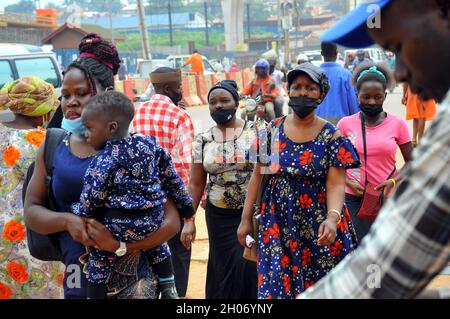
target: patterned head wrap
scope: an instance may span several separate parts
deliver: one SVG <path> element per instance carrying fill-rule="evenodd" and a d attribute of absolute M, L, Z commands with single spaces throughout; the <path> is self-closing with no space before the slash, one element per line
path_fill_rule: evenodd
<path fill-rule="evenodd" d="M 0 110 L 8 109 L 14 113 L 32 117 L 45 115 L 56 109 L 59 103 L 53 86 L 37 77 L 33 76 L 27 76 L 6 84 L 3 87 L 0 91 Z"/>

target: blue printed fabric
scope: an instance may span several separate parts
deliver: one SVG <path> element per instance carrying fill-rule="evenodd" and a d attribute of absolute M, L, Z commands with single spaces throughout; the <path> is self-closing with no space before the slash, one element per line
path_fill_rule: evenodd
<path fill-rule="evenodd" d="M 71 206 L 72 212 L 83 217 L 93 217 L 97 219 L 110 230 L 113 236 L 118 240 L 126 242 L 133 242 L 142 240 L 147 236 L 159 229 L 164 220 L 164 204 L 170 196 L 181 215 L 189 216 L 193 214 L 192 200 L 184 186 L 182 179 L 178 176 L 169 153 L 158 145 L 153 137 L 135 134 L 127 138 L 108 142 L 103 150 L 96 155 L 90 164 L 85 174 L 83 189 L 79 201 Z M 81 258 L 87 265 L 88 281 L 96 283 L 103 283 L 107 281 L 116 255 L 91 248 L 88 261 L 86 254 Z M 167 244 L 163 244 L 159 248 L 146 252 L 150 263 L 154 264 L 167 258 L 170 254 Z M 108 217 L 102 213 L 106 209 L 123 210 L 123 216 Z"/>
<path fill-rule="evenodd" d="M 145 210 L 163 205 L 169 196 L 173 200 L 181 216 L 193 214 L 192 200 L 184 186 L 183 182 L 175 170 L 173 162 L 169 153 L 157 144 L 155 138 L 138 134 L 134 134 L 127 138 L 108 142 L 104 149 L 97 154 L 89 166 L 84 179 L 84 187 L 80 198 L 80 202 L 73 205 L 71 210 L 76 214 L 82 216 L 90 216 L 98 207 L 105 207 L 128 210 Z"/>
<path fill-rule="evenodd" d="M 357 247 L 356 235 L 347 209 L 344 205 L 341 214 L 342 221 L 337 225 L 337 236 L 334 243 L 328 246 L 317 246 L 319 226 L 327 217 L 327 200 L 326 183 L 329 167 L 353 168 L 360 166 L 360 160 L 350 141 L 342 136 L 332 139 L 338 128 L 328 122 L 317 137 L 311 141 L 303 143 L 296 143 L 289 139 L 284 132 L 283 124 L 279 128 L 278 134 L 267 132 L 268 138 L 273 144 L 267 158 L 264 154 L 259 154 L 258 161 L 269 166 L 273 173 L 263 198 L 258 239 L 258 299 L 273 298 L 294 298 L 323 277 L 331 270 L 348 254 Z M 265 149 L 261 137 L 254 148 Z M 278 125 L 278 120 L 271 122 L 271 127 Z"/>

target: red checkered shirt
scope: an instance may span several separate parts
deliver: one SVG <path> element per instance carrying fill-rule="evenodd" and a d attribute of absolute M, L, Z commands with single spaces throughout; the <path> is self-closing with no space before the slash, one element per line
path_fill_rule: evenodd
<path fill-rule="evenodd" d="M 134 132 L 155 137 L 159 145 L 169 151 L 172 157 L 177 172 L 183 180 L 186 188 L 188 185 L 192 156 L 192 143 L 194 136 L 194 127 L 190 115 L 183 109 L 175 105 L 169 97 L 155 93 L 150 100 L 138 106 L 133 122 L 133 128 Z"/>

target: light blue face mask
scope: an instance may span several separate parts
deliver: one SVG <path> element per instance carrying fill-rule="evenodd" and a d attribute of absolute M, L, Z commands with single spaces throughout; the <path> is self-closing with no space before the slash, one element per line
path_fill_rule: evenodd
<path fill-rule="evenodd" d="M 78 118 L 74 120 L 69 120 L 65 118 L 63 118 L 61 127 L 65 130 L 71 132 L 71 133 L 83 136 L 85 135 L 86 128 L 84 126 L 81 120 L 81 117 Z"/>

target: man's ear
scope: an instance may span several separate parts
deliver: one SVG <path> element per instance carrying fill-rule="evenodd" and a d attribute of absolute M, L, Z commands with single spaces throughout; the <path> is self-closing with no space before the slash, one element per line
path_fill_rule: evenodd
<path fill-rule="evenodd" d="M 108 123 L 108 129 L 111 134 L 115 134 L 117 131 L 119 126 L 117 121 L 112 121 Z"/>
<path fill-rule="evenodd" d="M 168 84 L 164 84 L 164 88 L 163 90 L 166 95 L 168 95 L 170 92 L 170 85 Z"/>

